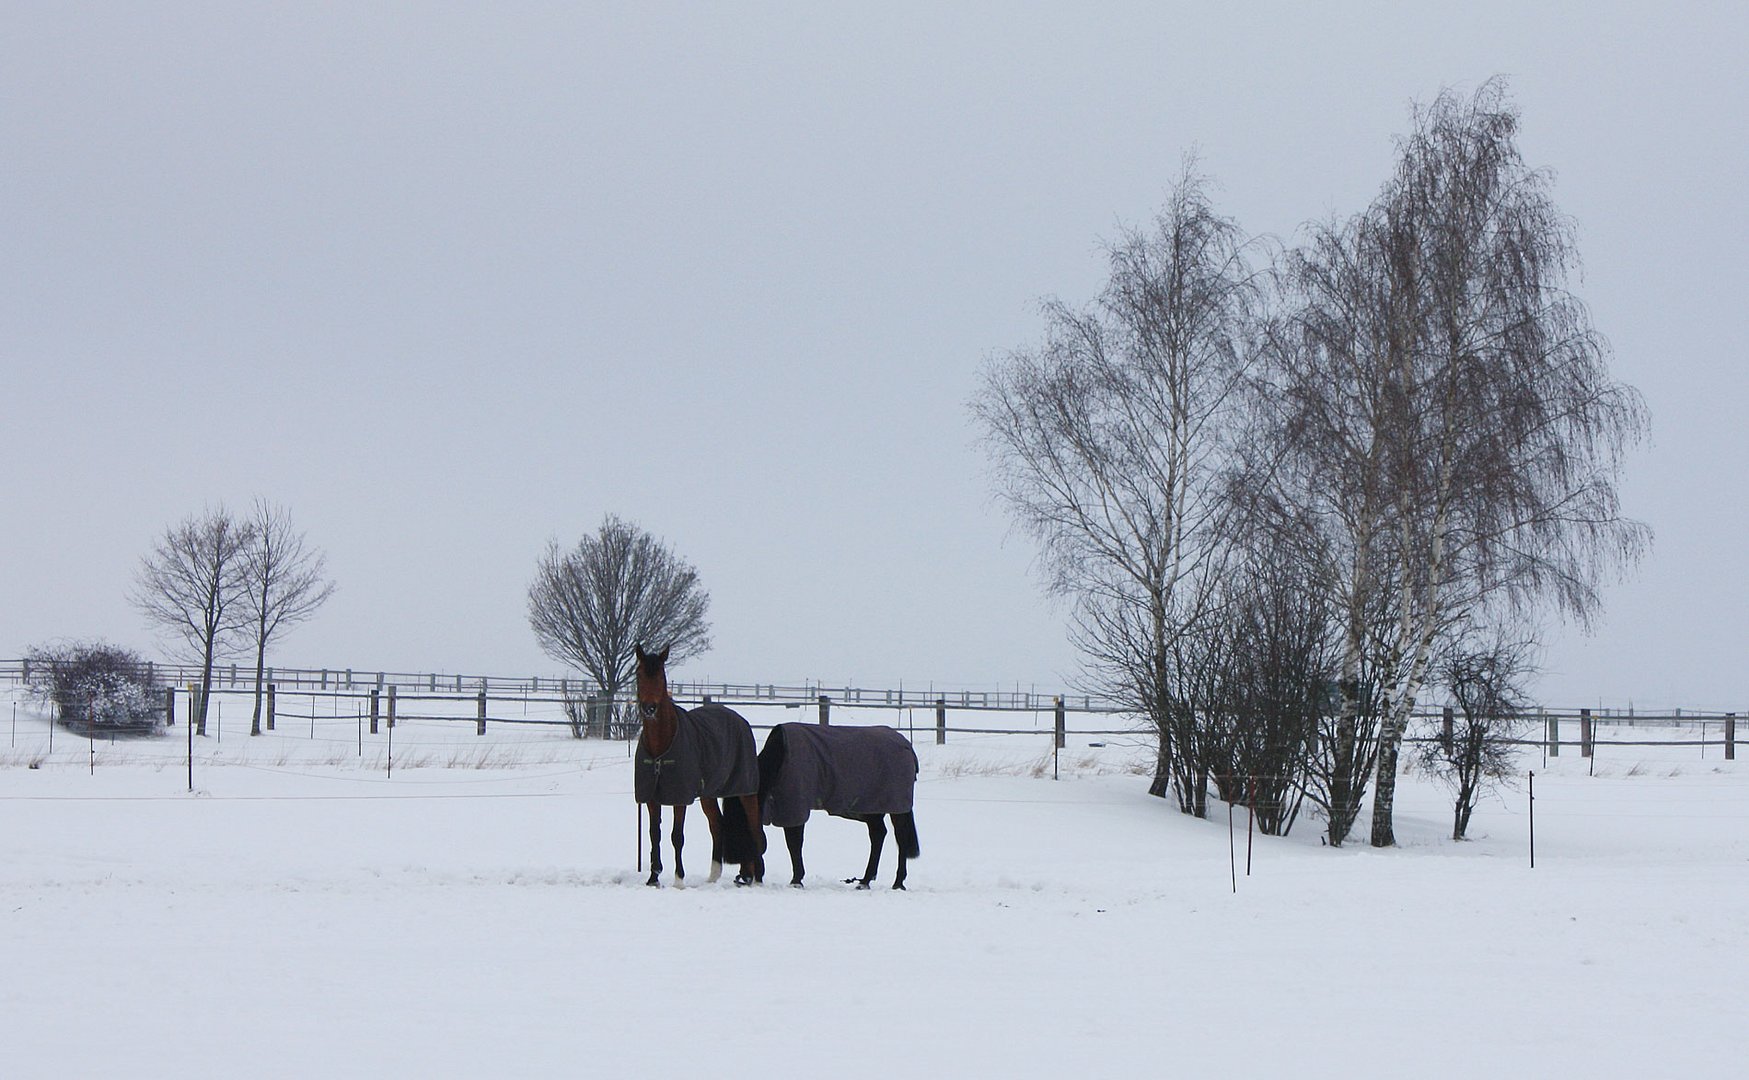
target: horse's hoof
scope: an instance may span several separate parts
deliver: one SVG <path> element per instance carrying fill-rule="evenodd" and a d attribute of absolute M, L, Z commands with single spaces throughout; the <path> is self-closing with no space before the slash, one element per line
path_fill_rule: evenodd
<path fill-rule="evenodd" d="M 870 887 L 869 883 L 865 881 L 856 881 L 852 879 L 855 883 L 855 891 L 868 891 Z"/>
<path fill-rule="evenodd" d="M 737 874 L 733 879 L 734 883 L 737 887 L 746 887 L 755 884 L 754 880 L 751 876 Z"/>
<path fill-rule="evenodd" d="M 645 882 L 646 886 L 649 887 L 660 888 L 661 883 L 658 877 L 653 876 Z"/>
<path fill-rule="evenodd" d="M 794 889 L 800 889 L 804 888 L 803 882 L 798 880 L 792 880 L 790 887 Z"/>
<path fill-rule="evenodd" d="M 893 890 L 902 891 L 908 891 L 903 883 L 899 882 L 894 882 L 896 883 L 892 886 Z"/>

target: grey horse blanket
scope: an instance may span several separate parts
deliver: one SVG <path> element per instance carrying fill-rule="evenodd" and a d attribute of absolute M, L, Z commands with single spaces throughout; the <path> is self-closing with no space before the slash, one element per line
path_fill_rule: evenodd
<path fill-rule="evenodd" d="M 802 825 L 816 808 L 838 816 L 910 813 L 919 761 L 904 735 L 887 726 L 837 727 L 792 722 L 775 725 L 761 753 L 763 820 L 767 826 L 790 827 Z"/>
<path fill-rule="evenodd" d="M 735 711 L 720 705 L 704 705 L 691 710 L 678 710 L 678 728 L 673 742 L 659 759 L 649 752 L 640 735 L 634 765 L 634 786 L 636 802 L 669 806 L 688 805 L 698 797 L 729 798 L 755 794 L 760 786 L 756 743 L 749 722 Z"/>

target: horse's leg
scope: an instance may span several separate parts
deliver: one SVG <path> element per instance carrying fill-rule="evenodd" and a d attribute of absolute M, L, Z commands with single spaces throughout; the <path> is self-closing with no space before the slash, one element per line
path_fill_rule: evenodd
<path fill-rule="evenodd" d="M 675 819 L 672 834 L 672 839 L 675 861 L 675 885 L 680 886 L 684 885 L 685 874 L 682 855 L 684 840 L 684 823 L 687 807 L 685 803 L 675 806 Z"/>
<path fill-rule="evenodd" d="M 649 826 L 649 836 L 651 848 L 651 872 L 646 884 L 650 886 L 659 886 L 662 864 L 660 856 L 661 846 L 661 823 L 662 815 L 660 803 L 650 803 L 648 807 L 650 821 Z"/>
<path fill-rule="evenodd" d="M 887 828 L 881 815 L 875 814 L 866 817 L 870 840 L 870 856 L 862 879 L 847 879 L 847 883 L 856 883 L 858 890 L 866 890 L 878 872 L 879 864 L 887 833 Z"/>
<path fill-rule="evenodd" d="M 805 871 L 802 855 L 804 825 L 783 828 L 792 866 L 792 876 L 791 887 L 802 888 Z"/>
<path fill-rule="evenodd" d="M 742 863 L 735 880 L 738 885 L 762 883 L 765 869 L 763 855 L 766 849 L 766 840 L 758 801 L 756 795 L 742 795 L 737 798 L 743 821 L 747 823 L 752 856 L 748 861 Z"/>
<path fill-rule="evenodd" d="M 714 883 L 719 880 L 723 864 L 722 859 L 723 844 L 720 812 L 716 798 L 703 795 L 700 799 L 700 806 L 706 818 L 712 840 L 711 859 L 711 869 L 706 883 Z"/>
<path fill-rule="evenodd" d="M 895 838 L 895 845 L 898 861 L 897 873 L 892 889 L 904 891 L 907 873 L 907 864 L 906 845 L 901 831 L 902 827 L 899 816 L 895 814 L 894 818 Z"/>
<path fill-rule="evenodd" d="M 741 796 L 743 808 L 748 814 L 753 834 L 755 858 L 753 863 L 754 879 L 755 883 L 762 883 L 765 870 L 764 854 L 768 849 L 761 808 L 758 797 L 754 795 Z"/>

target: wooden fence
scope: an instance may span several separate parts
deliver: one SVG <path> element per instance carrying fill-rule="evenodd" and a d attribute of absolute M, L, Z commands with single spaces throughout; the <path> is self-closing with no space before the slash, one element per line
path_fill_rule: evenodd
<path fill-rule="evenodd" d="M 401 719 L 472 723 L 482 736 L 490 723 L 565 727 L 578 736 L 629 738 L 637 724 L 624 705 L 611 716 L 600 688 L 585 680 L 559 676 L 499 676 L 275 667 L 268 670 L 270 728 L 281 716 L 280 696 L 354 701 L 373 734 Z M 1050 715 L 1055 744 L 1060 748 L 1069 734 L 1096 736 L 1136 734 L 1146 725 L 1120 706 L 1088 695 L 1009 691 L 868 688 L 817 682 L 800 684 L 674 682 L 670 691 L 683 704 L 713 702 L 741 708 L 778 707 L 801 711 L 822 723 L 830 723 L 836 709 L 925 713 L 924 731 L 933 726 L 937 744 L 953 733 L 972 735 L 1036 734 L 1040 727 L 949 724 L 950 712 Z M 1738 713 L 1682 711 L 1648 714 L 1632 710 L 1539 708 L 1529 717 L 1535 734 L 1516 741 L 1556 757 L 1567 751 L 1591 758 L 1599 746 L 1690 747 L 1704 755 L 1715 746 L 1726 761 L 1736 758 Z M 198 666 L 152 663 L 146 675 L 168 688 L 166 713 L 174 719 L 176 697 L 199 678 Z M 214 668 L 213 694 L 223 697 L 253 694 L 253 670 L 227 663 Z M 1415 719 L 1427 738 L 1450 737 L 1452 709 L 1422 711 Z M 28 660 L 0 661 L 0 684 L 27 682 L 31 673 Z M 1070 714 L 1103 718 L 1070 725 Z M 1645 738 L 1647 730 L 1667 737 Z"/>

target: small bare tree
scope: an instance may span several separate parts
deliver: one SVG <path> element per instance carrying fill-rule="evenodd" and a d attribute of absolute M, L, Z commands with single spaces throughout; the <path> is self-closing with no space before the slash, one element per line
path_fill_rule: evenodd
<path fill-rule="evenodd" d="M 674 664 L 709 650 L 708 595 L 700 584 L 697 571 L 658 539 L 631 523 L 609 514 L 595 535 L 585 537 L 569 552 L 552 543 L 540 562 L 528 595 L 529 619 L 540 645 L 548 655 L 582 672 L 604 691 L 606 715 L 613 716 L 615 700 L 632 675 L 638 644 L 665 645 Z"/>
<path fill-rule="evenodd" d="M 1226 475 L 1239 446 L 1246 368 L 1257 293 L 1245 243 L 1235 223 L 1217 215 L 1189 161 L 1152 230 L 1128 232 L 1107 250 L 1111 274 L 1095 304 L 1083 311 L 1054 300 L 1045 306 L 1046 338 L 1040 347 L 1011 352 L 990 364 L 971 406 L 992 462 L 997 489 L 1017 523 L 1039 542 L 1049 591 L 1074 603 L 1072 634 L 1101 690 L 1121 701 L 1153 727 L 1158 746 L 1152 793 L 1163 797 L 1174 776 L 1176 738 L 1196 704 L 1186 700 L 1187 689 L 1209 676 L 1196 649 L 1183 639 L 1206 608 L 1228 548 Z M 1194 762 L 1181 778 L 1180 806 L 1195 814 L 1204 803 Z"/>
<path fill-rule="evenodd" d="M 200 698 L 193 716 L 197 733 L 204 736 L 214 660 L 232 646 L 246 621 L 247 563 L 255 535 L 252 523 L 233 517 L 222 504 L 168 528 L 141 563 L 130 599 L 146 618 L 201 664 Z"/>
<path fill-rule="evenodd" d="M 272 642 L 283 632 L 311 617 L 332 595 L 336 585 L 325 577 L 325 554 L 308 544 L 304 534 L 295 528 L 286 509 L 257 500 L 250 525 L 253 537 L 244 561 L 245 591 L 243 597 L 246 621 L 253 638 L 255 660 L 254 693 L 251 735 L 261 734 L 262 703 L 266 655 Z"/>
<path fill-rule="evenodd" d="M 1464 840 L 1473 808 L 1490 786 L 1513 776 L 1518 740 L 1525 727 L 1525 682 L 1534 673 L 1532 642 L 1496 635 L 1460 641 L 1450 648 L 1438 666 L 1438 680 L 1454 702 L 1455 722 L 1451 733 L 1422 743 L 1415 756 L 1425 770 L 1449 783 L 1454 795 L 1453 840 Z"/>

